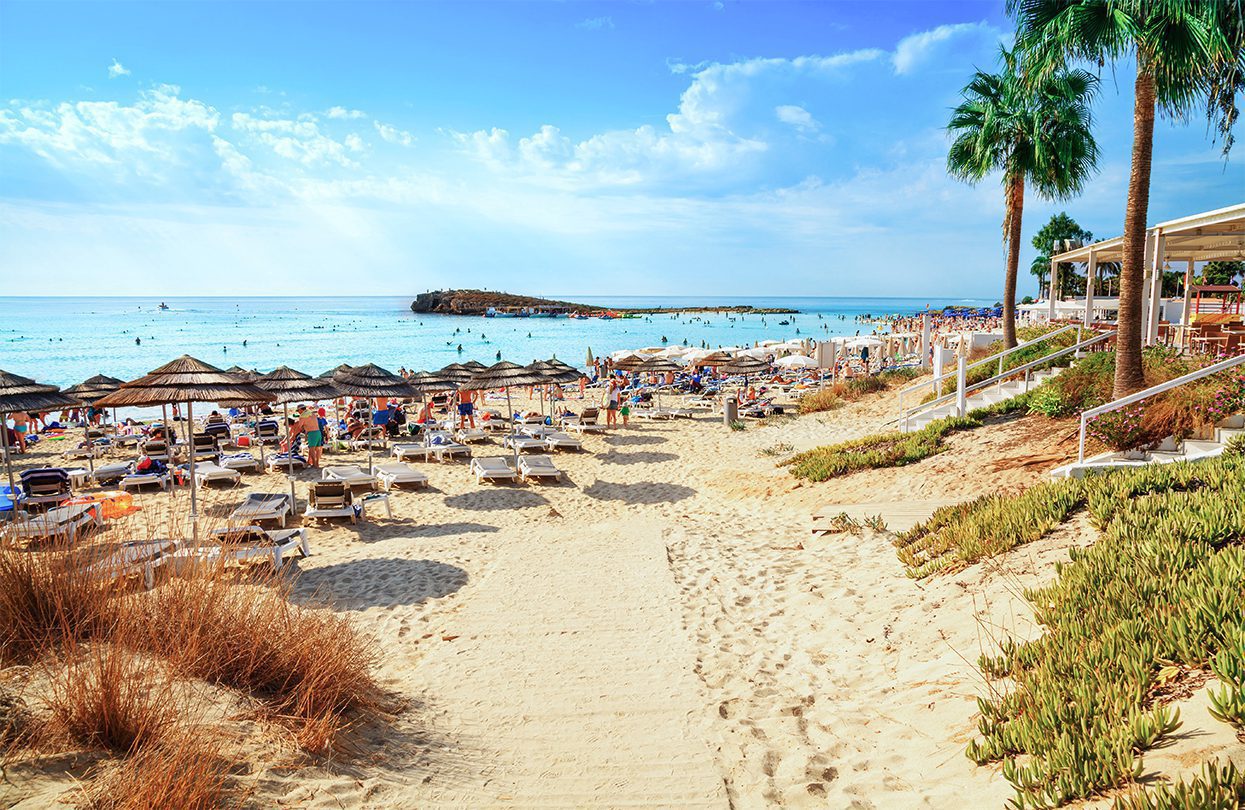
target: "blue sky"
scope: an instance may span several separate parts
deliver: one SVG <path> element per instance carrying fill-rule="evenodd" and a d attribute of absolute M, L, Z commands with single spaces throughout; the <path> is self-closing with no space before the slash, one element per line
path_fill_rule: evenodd
<path fill-rule="evenodd" d="M 539 294 L 899 295 L 997 297 L 1001 284 L 1001 188 L 996 178 L 971 188 L 945 176 L 945 120 L 974 66 L 989 67 L 1011 28 L 1000 3 L 623 2 L 615 3 L 53 3 L 0 1 L 0 276 L 30 283 L 22 292 L 193 294 L 415 293 L 429 288 L 471 285 Z M 1242 156 L 1225 165 L 1202 123 L 1162 123 L 1157 127 L 1151 222 L 1245 200 Z M 1025 241 L 1055 210 L 1065 210 L 1101 237 L 1120 232 L 1131 134 L 1131 73 L 1125 66 L 1105 71 L 1096 113 L 1101 171 L 1081 199 L 1054 205 L 1029 197 Z"/>

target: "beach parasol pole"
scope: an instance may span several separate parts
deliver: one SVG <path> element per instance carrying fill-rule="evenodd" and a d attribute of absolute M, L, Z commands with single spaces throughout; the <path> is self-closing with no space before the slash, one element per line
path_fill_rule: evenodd
<path fill-rule="evenodd" d="M 192 441 L 189 448 L 190 502 L 190 513 L 192 532 L 192 544 L 198 545 L 198 521 L 195 470 L 195 454 Z M 193 409 L 192 401 L 187 399 L 187 419 L 189 424 L 193 424 Z"/>
<path fill-rule="evenodd" d="M 8 442 L 8 430 L 7 421 L 9 416 L 8 412 L 0 412 L 0 444 L 3 448 L 6 465 L 9 488 L 9 498 L 11 506 L 9 517 L 11 521 L 16 521 L 17 505 L 17 490 L 15 484 L 10 448 Z"/>

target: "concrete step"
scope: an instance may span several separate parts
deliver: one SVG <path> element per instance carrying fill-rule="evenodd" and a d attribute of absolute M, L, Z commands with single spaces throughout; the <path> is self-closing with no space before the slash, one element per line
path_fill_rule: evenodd
<path fill-rule="evenodd" d="M 1218 427 L 1215 431 L 1215 440 L 1222 444 L 1226 444 L 1233 439 L 1238 437 L 1245 436 L 1245 428 L 1235 427 Z"/>

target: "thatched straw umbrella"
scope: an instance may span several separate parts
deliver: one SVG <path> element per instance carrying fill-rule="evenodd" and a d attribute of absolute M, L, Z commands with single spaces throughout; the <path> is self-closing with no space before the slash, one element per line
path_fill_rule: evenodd
<path fill-rule="evenodd" d="M 352 368 L 349 364 L 341 364 L 336 367 L 319 375 L 320 379 L 332 380 L 336 374 L 346 371 Z M 334 417 L 336 425 L 340 425 L 340 418 L 339 399 L 335 397 L 333 401 L 334 407 Z"/>
<path fill-rule="evenodd" d="M 728 374 L 738 374 L 744 377 L 743 391 L 748 388 L 748 378 L 754 375 L 764 373 L 770 370 L 772 364 L 760 359 L 745 355 L 724 363 L 719 369 Z"/>
<path fill-rule="evenodd" d="M 79 384 L 66 389 L 65 393 L 84 403 L 94 407 L 95 403 L 104 396 L 117 390 L 125 381 L 102 374 L 98 374 Z M 90 419 L 84 419 L 84 437 L 87 443 L 88 451 L 88 462 L 91 474 L 94 475 L 94 444 L 90 437 Z M 106 425 L 107 408 L 103 408 L 104 420 Z"/>
<path fill-rule="evenodd" d="M 97 405 L 108 407 L 141 407 L 185 402 L 187 406 L 187 427 L 193 434 L 193 403 L 229 401 L 254 402 L 272 402 L 273 395 L 224 371 L 187 355 L 183 355 L 142 377 L 124 384 L 116 391 L 98 400 Z M 198 542 L 197 488 L 195 477 L 195 454 L 191 445 L 189 466 L 191 505 L 192 541 Z"/>
<path fill-rule="evenodd" d="M 474 375 L 485 369 L 478 369 L 474 370 L 463 364 L 457 363 L 452 363 L 435 372 L 439 378 L 458 384 L 464 383 Z"/>
<path fill-rule="evenodd" d="M 546 378 L 540 373 L 507 361 L 501 361 L 474 375 L 460 387 L 464 390 L 478 390 L 505 389 L 507 401 L 507 418 L 513 420 L 513 413 L 511 405 L 510 390 L 511 386 L 540 385 Z M 518 465 L 518 450 L 516 445 L 514 449 L 516 470 Z"/>
<path fill-rule="evenodd" d="M 662 374 L 681 371 L 681 367 L 666 358 L 658 356 L 654 356 L 636 368 L 635 372 L 644 373 Z M 660 409 L 660 392 L 661 384 L 659 383 L 656 389 L 656 406 Z"/>
<path fill-rule="evenodd" d="M 330 381 L 319 378 L 314 378 L 285 366 L 280 366 L 270 373 L 259 376 L 255 381 L 256 386 L 274 395 L 276 402 L 282 404 L 285 423 L 288 437 L 289 424 L 288 404 L 293 401 L 314 401 L 336 398 L 340 392 L 336 385 Z M 288 452 L 287 478 L 290 485 L 292 505 L 296 503 L 296 498 L 293 471 L 293 444 L 291 441 Z"/>
<path fill-rule="evenodd" d="M 234 375 L 245 382 L 254 382 L 262 376 L 255 370 L 249 370 L 237 365 L 234 365 L 224 371 Z"/>
<path fill-rule="evenodd" d="M 481 362 L 476 360 L 469 360 L 462 364 L 464 368 L 468 369 L 473 373 L 477 373 L 486 369 L 488 367 Z"/>
<path fill-rule="evenodd" d="M 10 519 L 16 519 L 17 505 L 17 491 L 13 474 L 11 453 L 8 443 L 7 417 L 10 412 L 41 411 L 53 408 L 78 405 L 80 401 L 62 392 L 55 386 L 38 384 L 34 380 L 6 372 L 0 370 L 0 444 L 5 458 L 12 508 L 10 512 Z"/>
<path fill-rule="evenodd" d="M 406 399 L 420 396 L 422 391 L 408 380 L 374 364 L 367 364 L 362 366 L 350 367 L 333 375 L 332 383 L 343 394 L 367 398 L 369 415 L 368 432 L 371 428 L 372 398 L 388 398 Z M 368 446 L 369 475 L 372 473 L 373 455 L 372 443 L 369 435 Z"/>
<path fill-rule="evenodd" d="M 528 365 L 527 368 L 540 374 L 544 379 L 542 386 L 542 414 L 545 396 L 545 390 L 548 386 L 564 384 L 578 381 L 580 376 L 579 372 L 553 360 L 537 360 Z M 550 397 L 551 410 L 550 417 L 552 421 L 552 397 Z"/>

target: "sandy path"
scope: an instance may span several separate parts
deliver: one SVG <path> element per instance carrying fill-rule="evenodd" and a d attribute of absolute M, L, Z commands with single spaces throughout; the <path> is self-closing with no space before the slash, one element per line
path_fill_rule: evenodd
<path fill-rule="evenodd" d="M 431 734 L 452 739 L 486 763 L 478 780 L 454 777 L 446 788 L 425 792 L 442 781 L 434 758 L 420 801 L 460 806 L 501 803 L 529 807 L 726 806 L 724 786 L 698 728 L 700 699 L 691 669 L 694 656 L 677 607 L 678 597 L 667 563 L 660 525 L 643 519 L 626 525 L 602 524 L 569 539 L 563 532 L 543 531 L 503 548 L 471 600 L 441 625 L 456 653 L 432 655 L 410 673 L 427 697 L 424 720 Z"/>

